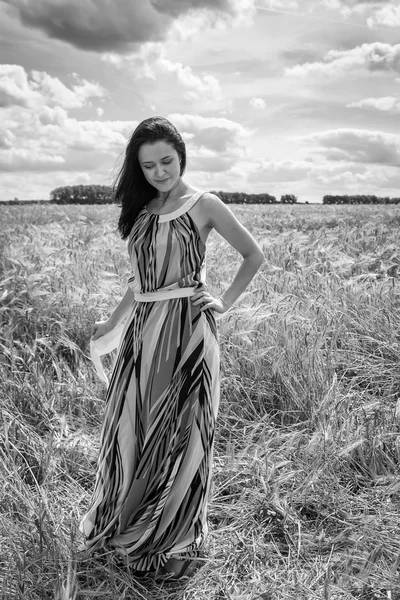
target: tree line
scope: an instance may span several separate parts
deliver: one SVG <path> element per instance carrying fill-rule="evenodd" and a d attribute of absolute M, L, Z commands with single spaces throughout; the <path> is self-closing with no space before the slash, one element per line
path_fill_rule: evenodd
<path fill-rule="evenodd" d="M 50 203 L 61 204 L 109 204 L 114 202 L 114 194 L 111 186 L 99 185 L 75 185 L 57 187 L 50 192 Z M 226 204 L 294 204 L 298 202 L 297 197 L 293 194 L 288 194 L 282 195 L 279 202 L 276 197 L 267 193 L 258 193 L 211 191 L 215 194 Z M 400 197 L 380 197 L 373 195 L 364 195 L 324 195 L 322 201 L 323 204 L 400 204 Z M 14 198 L 13 200 L 5 201 L 0 201 L 0 204 L 22 204 L 27 203 L 48 204 L 49 200 L 39 200 L 25 201 Z"/>
<path fill-rule="evenodd" d="M 58 204 L 69 204 L 73 203 L 80 204 L 108 204 L 114 202 L 114 194 L 111 186 L 97 185 L 76 185 L 72 186 L 64 186 L 53 189 L 50 193 L 50 202 Z"/>
<path fill-rule="evenodd" d="M 378 197 L 374 195 L 325 195 L 323 198 L 323 204 L 400 204 L 400 197 L 391 198 L 389 197 Z"/>
<path fill-rule="evenodd" d="M 114 196 L 112 187 L 99 185 L 77 185 L 73 186 L 64 186 L 56 188 L 50 192 L 50 202 L 60 204 L 69 204 L 73 203 L 82 204 L 106 204 L 114 202 Z M 220 197 L 223 202 L 229 204 L 274 204 L 278 203 L 276 197 L 265 193 L 254 194 L 242 192 L 235 192 L 213 191 L 213 193 Z M 281 195 L 280 203 L 289 204 L 297 203 L 297 197 L 292 194 Z"/>

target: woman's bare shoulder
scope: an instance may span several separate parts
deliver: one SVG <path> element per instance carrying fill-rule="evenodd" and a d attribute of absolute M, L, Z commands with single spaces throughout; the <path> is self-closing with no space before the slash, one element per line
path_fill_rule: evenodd
<path fill-rule="evenodd" d="M 200 198 L 202 207 L 206 210 L 214 210 L 220 206 L 224 204 L 220 198 L 214 193 L 206 191 L 202 194 L 201 199 Z"/>
<path fill-rule="evenodd" d="M 221 200 L 217 194 L 210 192 L 204 192 L 201 197 L 199 202 L 197 203 L 201 212 L 209 227 L 216 227 L 217 222 L 228 219 L 230 221 L 237 219 L 225 203 Z"/>
<path fill-rule="evenodd" d="M 213 193 L 214 192 L 205 191 L 204 193 L 203 191 L 201 198 L 206 201 L 210 201 L 213 202 L 217 201 L 218 202 L 222 202 L 222 201 L 217 194 Z"/>

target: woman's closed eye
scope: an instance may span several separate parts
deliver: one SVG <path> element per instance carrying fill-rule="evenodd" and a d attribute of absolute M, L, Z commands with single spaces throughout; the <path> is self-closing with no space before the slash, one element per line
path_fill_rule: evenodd
<path fill-rule="evenodd" d="M 154 167 L 154 165 L 144 165 L 145 170 L 146 169 L 150 169 Z M 172 159 L 168 161 L 163 161 L 163 163 L 161 164 L 167 165 L 171 163 L 172 161 Z"/>

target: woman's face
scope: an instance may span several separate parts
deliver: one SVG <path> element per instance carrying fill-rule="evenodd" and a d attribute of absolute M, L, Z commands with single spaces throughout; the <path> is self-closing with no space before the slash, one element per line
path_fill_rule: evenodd
<path fill-rule="evenodd" d="M 179 181 L 180 175 L 180 165 L 179 156 L 174 147 L 165 141 L 161 140 L 151 144 L 146 142 L 140 146 L 138 154 L 138 159 L 146 180 L 160 192 L 167 192 Z"/>

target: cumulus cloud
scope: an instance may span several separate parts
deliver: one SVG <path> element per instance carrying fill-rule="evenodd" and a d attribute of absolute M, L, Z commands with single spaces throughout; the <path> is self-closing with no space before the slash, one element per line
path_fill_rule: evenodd
<path fill-rule="evenodd" d="M 81 121 L 71 118 L 67 118 L 62 133 L 57 139 L 68 149 L 103 152 L 113 154 L 123 149 L 131 132 L 138 123 L 135 121 L 95 121 L 89 120 L 85 121 Z"/>
<path fill-rule="evenodd" d="M 3 172 L 29 171 L 27 172 L 60 170 L 73 171 L 86 167 L 89 171 L 97 167 L 100 162 L 111 168 L 123 151 L 137 121 L 79 120 L 71 117 L 63 106 L 54 106 L 51 94 L 48 99 L 48 105 L 40 104 L 45 98 L 44 93 L 40 98 L 40 103 L 36 96 L 28 102 L 10 105 L 4 108 L 0 128 L 0 166 Z M 169 117 L 182 133 L 187 143 L 190 154 L 190 169 L 197 171 L 223 172 L 230 169 L 247 151 L 245 142 L 251 132 L 238 123 L 225 118 L 209 118 L 191 115 L 174 114 Z"/>
<path fill-rule="evenodd" d="M 91 98 L 100 98 L 106 95 L 106 91 L 98 84 L 80 78 L 75 74 L 76 83 L 70 89 L 56 77 L 52 77 L 47 72 L 32 70 L 29 75 L 21 65 L 0 64 L 0 107 L 4 107 L 16 105 L 33 108 L 39 106 L 59 106 L 69 109 L 82 107 L 90 103 Z"/>
<path fill-rule="evenodd" d="M 266 107 L 266 103 L 264 99 L 257 97 L 252 97 L 249 102 L 250 106 L 255 109 L 263 109 Z"/>
<path fill-rule="evenodd" d="M 324 62 L 308 62 L 286 69 L 285 73 L 292 76 L 303 77 L 309 75 L 339 76 L 356 69 L 365 68 L 370 71 L 383 71 L 400 73 L 400 44 L 391 45 L 391 44 L 379 42 L 366 43 L 349 50 L 332 50 L 328 52 L 324 58 Z"/>
<path fill-rule="evenodd" d="M 219 19 L 243 19 L 243 15 L 254 13 L 254 0 L 188 0 L 184 2 L 180 0 L 108 0 L 71 0 L 64 2 L 57 0 L 2 0 L 12 7 L 23 24 L 44 31 L 49 37 L 61 40 L 81 49 L 99 52 L 110 51 L 125 53 L 149 41 L 159 41 L 164 40 L 174 21 L 191 14 L 201 12 L 208 12 L 215 16 L 210 24 L 217 23 Z"/>
<path fill-rule="evenodd" d="M 186 143 L 188 156 L 188 168 L 192 171 L 200 171 L 204 173 L 219 173 L 231 171 L 248 153 L 246 141 L 253 133 L 237 122 L 221 117 L 204 117 L 196 115 L 182 114 L 171 114 L 167 117 L 179 130 Z"/>
<path fill-rule="evenodd" d="M 365 17 L 367 24 L 370 28 L 383 27 L 396 27 L 400 26 L 400 6 L 390 0 L 369 0 L 365 1 L 359 0 L 324 0 L 324 5 L 329 8 L 334 9 L 338 9 L 344 18 L 351 18 L 354 14 L 358 17 Z"/>
<path fill-rule="evenodd" d="M 166 37 L 175 41 L 177 39 L 184 41 L 188 40 L 194 36 L 197 36 L 199 31 L 222 30 L 227 29 L 231 30 L 238 27 L 251 25 L 257 12 L 257 8 L 260 2 L 256 0 L 226 0 L 225 4 L 220 2 L 210 3 L 207 9 L 201 8 L 201 2 L 197 3 L 197 9 L 191 9 L 184 13 L 180 13 L 178 18 L 173 21 Z"/>
<path fill-rule="evenodd" d="M 80 121 L 69 116 L 67 110 L 84 107 L 91 104 L 91 99 L 104 97 L 105 91 L 100 85 L 81 79 L 76 74 L 72 74 L 76 83 L 69 87 L 59 79 L 51 76 L 47 72 L 33 70 L 28 74 L 21 65 L 4 65 L 0 66 L 0 106 L 2 110 L 2 118 L 0 122 L 0 167 L 3 172 L 55 170 L 77 168 L 70 154 L 86 153 L 90 158 L 87 162 L 98 159 L 100 153 L 115 154 L 123 148 L 134 123 L 119 121 Z M 82 154 L 78 157 L 82 160 Z"/>
<path fill-rule="evenodd" d="M 398 166 L 400 162 L 400 135 L 393 134 L 377 131 L 350 129 L 338 129 L 315 133 L 299 138 L 299 139 L 312 146 L 316 152 L 331 161 L 345 161 L 359 163 L 366 163 Z"/>
<path fill-rule="evenodd" d="M 383 195 L 397 195 L 400 184 L 400 172 L 396 166 L 388 166 L 380 164 L 368 164 L 357 162 L 351 160 L 333 161 L 326 160 L 325 156 L 319 156 L 319 160 L 283 160 L 263 161 L 256 170 L 252 169 L 247 175 L 246 180 L 254 186 L 258 187 L 267 185 L 271 188 L 276 189 L 276 193 L 284 193 L 282 189 L 285 183 L 296 182 L 296 188 L 300 194 L 303 189 L 314 190 L 314 194 L 339 193 L 375 193 Z"/>
<path fill-rule="evenodd" d="M 391 3 L 391 0 L 323 0 L 323 5 L 330 9 L 338 9 L 344 17 L 348 17 L 354 14 L 359 14 L 370 13 L 378 9 Z"/>
<path fill-rule="evenodd" d="M 298 181 L 304 178 L 315 165 L 310 161 L 285 159 L 281 160 L 262 161 L 257 168 L 257 169 L 248 174 L 248 181 L 252 183 L 260 183 L 289 182 Z"/>
<path fill-rule="evenodd" d="M 387 4 L 391 2 L 391 0 L 323 0 L 324 5 L 329 8 L 336 8 L 346 10 L 362 10 L 380 7 Z"/>
<path fill-rule="evenodd" d="M 368 25 L 373 28 L 381 26 L 392 27 L 400 27 L 400 6 L 395 6 L 391 4 L 383 7 L 377 11 L 370 17 L 367 20 Z"/>
<path fill-rule="evenodd" d="M 374 193 L 380 195 L 398 195 L 398 191 L 400 184 L 400 174 L 398 168 L 379 165 L 368 165 L 349 163 L 326 163 L 318 166 L 308 174 L 308 183 L 313 187 L 320 188 L 325 194 L 327 189 L 331 193 Z"/>
<path fill-rule="evenodd" d="M 25 171 L 42 171 L 44 168 L 47 172 L 54 169 L 59 170 L 65 165 L 65 159 L 61 156 L 55 155 L 43 152 L 39 149 L 17 148 L 10 148 L 6 151 L 0 150 L 0 168 L 2 172 Z"/>
<path fill-rule="evenodd" d="M 40 199 L 45 200 L 49 199 L 49 192 L 54 188 L 65 185 L 71 185 L 71 173 L 67 171 L 48 170 L 48 172 L 30 171 L 28 177 L 21 177 L 20 173 L 12 172 L 2 174 L 0 181 L 0 200 L 8 200 L 15 197 L 22 199 Z M 73 178 L 73 182 L 77 184 L 96 184 L 100 182 L 106 185 L 109 183 L 101 179 L 98 175 L 94 177 L 86 171 L 82 171 L 83 167 L 74 171 Z"/>
<path fill-rule="evenodd" d="M 182 65 L 182 63 L 170 61 L 170 60 L 164 57 L 160 61 L 160 68 L 166 72 L 174 74 L 177 78 L 178 82 L 187 89 L 184 95 L 185 98 L 189 100 L 194 100 L 199 99 L 204 96 L 217 100 L 221 98 L 222 96 L 220 84 L 217 78 L 210 74 L 195 75 L 191 67 Z"/>
<path fill-rule="evenodd" d="M 3 171 L 34 170 L 49 170 L 62 168 L 66 170 L 76 169 L 78 163 L 86 162 L 88 168 L 95 165 L 100 155 L 107 155 L 114 160 L 125 147 L 127 139 L 136 125 L 137 121 L 82 121 L 69 117 L 67 111 L 61 107 L 40 106 L 33 109 L 17 107 L 11 107 L 4 109 L 0 126 L 0 165 Z"/>
<path fill-rule="evenodd" d="M 360 101 L 351 103 L 346 105 L 347 107 L 352 108 L 370 108 L 383 111 L 400 111 L 400 98 L 391 96 L 375 98 L 370 98 L 364 99 Z"/>
<path fill-rule="evenodd" d="M 15 105 L 27 106 L 35 104 L 40 98 L 40 94 L 29 86 L 27 74 L 22 66 L 2 64 L 0 67 L 0 106 L 3 107 Z"/>
<path fill-rule="evenodd" d="M 369 171 L 365 171 L 361 173 L 354 172 L 354 169 L 346 169 L 342 171 L 334 174 L 330 173 L 317 172 L 313 174 L 313 181 L 325 187 L 332 186 L 350 189 L 353 187 L 360 188 L 360 184 L 367 186 L 372 186 L 376 189 L 376 186 L 381 186 L 386 182 L 386 178 L 383 172 L 377 170 Z"/>
<path fill-rule="evenodd" d="M 225 157 L 237 157 L 246 155 L 245 141 L 253 133 L 237 122 L 221 117 L 204 117 L 196 115 L 182 114 L 172 114 L 168 117 L 174 124 L 185 139 L 192 148 L 206 148 L 212 151 L 217 155 L 223 153 Z"/>
<path fill-rule="evenodd" d="M 237 159 L 233 157 L 227 157 L 218 155 L 214 152 L 212 152 L 202 149 L 197 148 L 190 151 L 188 159 L 188 165 L 191 171 L 198 171 L 212 173 L 222 173 L 227 171 L 236 164 Z"/>
<path fill-rule="evenodd" d="M 212 75 L 205 73 L 196 74 L 190 66 L 186 66 L 179 62 L 172 61 L 166 56 L 164 46 L 159 43 L 148 43 L 143 45 L 137 53 L 125 56 L 121 56 L 115 53 L 106 53 L 102 55 L 102 59 L 113 64 L 118 68 L 124 71 L 129 68 L 136 78 L 147 78 L 155 80 L 164 75 L 170 75 L 174 76 L 179 84 L 186 89 L 183 95 L 186 100 L 198 100 L 204 98 L 215 100 L 220 100 L 222 96 L 220 84 L 217 78 Z"/>

